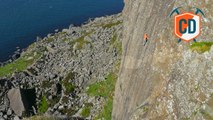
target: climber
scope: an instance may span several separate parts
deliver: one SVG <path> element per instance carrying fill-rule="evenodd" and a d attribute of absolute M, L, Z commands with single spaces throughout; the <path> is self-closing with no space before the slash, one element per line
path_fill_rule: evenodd
<path fill-rule="evenodd" d="M 144 47 L 148 41 L 148 36 L 146 32 L 144 35 L 144 42 L 145 40 Z"/>

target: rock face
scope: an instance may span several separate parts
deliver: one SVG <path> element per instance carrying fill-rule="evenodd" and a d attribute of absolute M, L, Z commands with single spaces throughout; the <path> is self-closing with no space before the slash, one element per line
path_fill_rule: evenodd
<path fill-rule="evenodd" d="M 25 110 L 21 95 L 20 89 L 18 89 L 12 88 L 12 89 L 8 91 L 8 98 L 10 102 L 10 106 L 15 113 L 16 115 L 21 116 L 22 116 L 22 114 Z"/>
<path fill-rule="evenodd" d="M 127 120 L 131 119 L 135 120 L 148 119 L 146 120 L 153 119 L 161 120 L 168 119 L 168 120 L 175 119 L 213 119 L 212 115 L 213 105 L 212 106 L 213 80 L 212 59 L 213 55 L 212 50 L 206 53 L 202 54 L 195 53 L 190 51 L 189 44 L 182 42 L 178 45 L 177 39 L 173 33 L 173 18 L 169 18 L 168 16 L 172 9 L 180 6 L 184 8 L 180 11 L 194 12 L 193 6 L 200 8 L 206 13 L 206 18 L 202 18 L 202 34 L 198 39 L 198 41 L 211 41 L 212 35 L 207 33 L 212 33 L 212 12 L 212 1 L 207 0 L 196 2 L 191 0 L 187 1 L 179 0 L 180 1 L 170 0 L 125 0 L 125 8 L 123 12 L 124 19 L 123 54 L 119 78 L 117 83 L 113 107 L 113 113 L 112 115 L 114 120 Z M 143 38 L 144 33 L 148 34 L 150 38 L 146 46 L 143 46 L 144 43 Z"/>

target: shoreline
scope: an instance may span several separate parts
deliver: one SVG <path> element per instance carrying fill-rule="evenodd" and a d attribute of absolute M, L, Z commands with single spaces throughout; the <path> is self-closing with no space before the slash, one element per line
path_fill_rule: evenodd
<path fill-rule="evenodd" d="M 69 29 L 71 27 L 80 27 L 85 25 L 88 24 L 96 19 L 101 19 L 106 18 L 112 16 L 121 15 L 122 13 L 123 12 L 118 12 L 120 13 L 117 13 L 109 15 L 100 16 L 98 17 L 90 18 L 86 21 L 81 23 L 82 24 L 77 25 L 71 24 L 73 23 L 69 24 L 70 25 L 66 28 L 67 27 L 60 29 L 55 29 L 54 32 L 50 33 L 48 33 L 41 38 L 40 36 L 36 36 L 36 40 L 31 43 L 26 47 L 25 48 L 21 48 L 18 46 L 16 47 L 16 51 L 14 51 L 14 53 L 8 56 L 10 57 L 8 57 L 9 59 L 5 61 L 0 61 L 0 67 L 2 67 L 8 64 L 12 63 L 19 58 L 20 58 L 22 53 L 26 51 L 29 46 L 47 37 L 58 33 L 63 31 L 64 30 Z"/>

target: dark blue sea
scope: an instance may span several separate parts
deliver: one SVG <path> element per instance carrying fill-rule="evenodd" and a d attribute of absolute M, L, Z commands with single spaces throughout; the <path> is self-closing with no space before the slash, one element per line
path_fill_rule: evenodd
<path fill-rule="evenodd" d="M 69 24 L 79 25 L 85 22 L 90 18 L 93 18 L 118 13 L 122 11 L 124 5 L 122 0 L 0 0 L 0 62 L 8 60 L 17 48 L 15 47 L 25 48 L 33 42 L 35 41 L 37 36 L 42 37 L 46 36 L 49 33 L 53 33 L 56 28 L 60 30 L 64 28 L 68 28 Z"/>

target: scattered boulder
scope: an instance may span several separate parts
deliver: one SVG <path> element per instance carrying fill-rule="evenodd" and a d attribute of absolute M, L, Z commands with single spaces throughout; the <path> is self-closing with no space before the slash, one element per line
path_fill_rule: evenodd
<path fill-rule="evenodd" d="M 7 96 L 8 94 L 8 98 L 10 102 L 10 106 L 13 111 L 14 111 L 16 115 L 21 116 L 22 116 L 22 114 L 25 110 L 21 95 L 20 89 L 15 88 L 11 88 L 13 89 L 9 90 Z"/>

